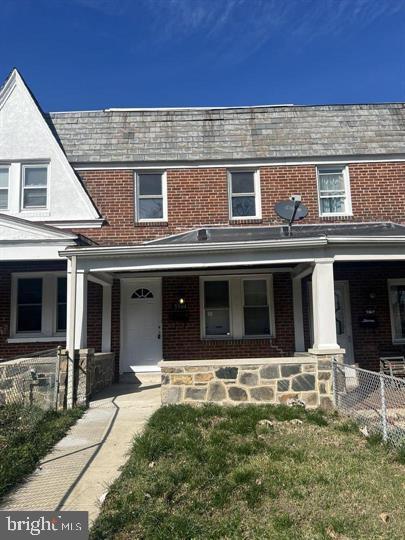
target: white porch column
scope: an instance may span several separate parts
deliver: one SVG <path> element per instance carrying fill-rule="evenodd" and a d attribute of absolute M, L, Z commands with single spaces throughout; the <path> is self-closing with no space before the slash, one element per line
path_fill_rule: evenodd
<path fill-rule="evenodd" d="M 87 348 L 87 273 L 81 270 L 77 270 L 76 289 L 76 312 L 75 335 L 74 343 L 75 345 L 75 349 Z"/>
<path fill-rule="evenodd" d="M 335 312 L 334 282 L 333 265 L 333 259 L 320 259 L 315 261 L 312 277 L 313 320 L 314 342 L 312 352 L 318 353 L 331 353 L 341 351 L 337 342 Z"/>
<path fill-rule="evenodd" d="M 67 397 L 67 407 L 71 408 L 73 404 L 74 387 L 73 383 L 74 371 L 74 358 L 75 350 L 86 347 L 87 339 L 87 275 L 82 271 L 77 269 L 77 260 L 76 256 L 72 256 L 67 263 L 67 318 L 66 341 L 66 346 L 68 353 L 68 374 Z"/>
<path fill-rule="evenodd" d="M 112 284 L 104 284 L 103 287 L 103 293 L 102 316 L 102 352 L 111 352 L 111 331 L 112 311 L 111 313 L 112 305 Z"/>
<path fill-rule="evenodd" d="M 302 294 L 302 279 L 298 277 L 295 277 L 292 279 L 293 297 L 294 329 L 295 341 L 295 352 L 305 352 L 304 328 L 303 317 Z"/>

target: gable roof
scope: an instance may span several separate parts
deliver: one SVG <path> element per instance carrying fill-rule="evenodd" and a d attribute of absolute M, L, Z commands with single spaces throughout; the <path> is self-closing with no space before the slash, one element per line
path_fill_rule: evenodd
<path fill-rule="evenodd" d="M 392 155 L 405 153 L 405 103 L 388 103 L 384 104 L 300 106 L 265 106 L 232 108 L 140 109 L 50 113 L 46 117 L 49 124 L 56 134 L 70 161 L 74 163 L 200 161 L 235 159 L 243 160 L 348 156 Z"/>

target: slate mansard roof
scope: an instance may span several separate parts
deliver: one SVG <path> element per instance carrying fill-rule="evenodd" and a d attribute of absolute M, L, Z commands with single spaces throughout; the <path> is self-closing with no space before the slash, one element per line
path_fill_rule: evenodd
<path fill-rule="evenodd" d="M 72 163 L 149 162 L 234 160 L 318 158 L 336 156 L 360 156 L 405 154 L 405 103 L 386 104 L 301 106 L 266 106 L 233 108 L 175 109 L 139 109 L 80 112 L 48 113 L 46 118 Z"/>

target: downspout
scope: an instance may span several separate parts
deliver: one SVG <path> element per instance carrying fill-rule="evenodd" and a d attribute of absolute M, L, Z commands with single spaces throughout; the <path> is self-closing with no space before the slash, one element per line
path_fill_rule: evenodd
<path fill-rule="evenodd" d="M 69 322 L 67 340 L 68 363 L 67 384 L 67 408 L 69 409 L 73 407 L 74 392 L 74 368 L 76 321 L 76 300 L 77 278 L 77 257 L 72 254 L 71 260 L 68 259 L 68 273 L 70 269 L 69 290 Z"/>

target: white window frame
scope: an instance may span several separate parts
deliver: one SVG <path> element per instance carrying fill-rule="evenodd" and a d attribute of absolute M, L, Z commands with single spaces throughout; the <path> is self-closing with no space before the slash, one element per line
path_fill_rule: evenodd
<path fill-rule="evenodd" d="M 135 221 L 139 223 L 167 222 L 168 220 L 167 186 L 167 172 L 160 170 L 151 170 L 141 170 L 135 171 L 134 176 L 134 184 L 135 206 Z M 150 219 L 152 218 L 143 219 L 139 218 L 139 198 L 143 199 L 152 198 L 162 198 L 163 214 L 163 218 L 158 218 Z M 139 175 L 146 175 L 149 174 L 161 174 L 162 190 L 162 195 L 153 195 L 143 196 L 139 195 Z"/>
<path fill-rule="evenodd" d="M 57 321 L 57 279 L 60 277 L 67 277 L 66 272 L 26 272 L 12 273 L 11 278 L 11 302 L 10 325 L 10 334 L 9 343 L 44 341 L 63 341 L 66 337 L 66 331 L 56 331 Z M 17 332 L 17 302 L 18 280 L 26 278 L 42 278 L 43 282 L 42 287 L 42 301 L 41 332 Z"/>
<path fill-rule="evenodd" d="M 262 219 L 261 197 L 260 178 L 260 169 L 230 169 L 227 171 L 228 183 L 228 199 L 229 219 L 232 221 L 246 221 L 253 220 Z M 254 193 L 250 192 L 246 193 L 239 193 L 235 195 L 232 192 L 232 174 L 240 172 L 253 173 L 254 177 Z M 255 216 L 233 216 L 232 211 L 232 201 L 233 197 L 252 196 L 254 195 L 255 199 Z"/>
<path fill-rule="evenodd" d="M 395 335 L 395 316 L 391 299 L 391 286 L 401 285 L 405 287 L 405 278 L 398 279 L 388 279 L 387 282 L 388 298 L 390 314 L 390 318 L 392 338 L 392 344 L 401 344 L 405 343 L 405 336 L 401 338 L 397 338 Z"/>
<path fill-rule="evenodd" d="M 337 165 L 332 164 L 330 165 L 319 165 L 316 167 L 317 189 L 318 203 L 319 213 L 320 217 L 331 217 L 348 216 L 352 216 L 352 209 L 351 194 L 350 185 L 349 168 L 347 165 L 335 164 Z M 327 169 L 337 169 L 341 170 L 343 174 L 345 193 L 344 192 L 345 202 L 345 212 L 322 212 L 321 199 L 324 198 L 329 198 L 327 197 L 321 197 L 320 192 L 320 173 Z"/>
<path fill-rule="evenodd" d="M 276 336 L 275 327 L 274 297 L 273 288 L 273 278 L 272 274 L 244 274 L 236 275 L 200 276 L 200 333 L 201 339 L 208 340 L 272 339 Z M 269 310 L 270 324 L 270 334 L 258 335 L 245 335 L 244 324 L 244 299 L 243 282 L 247 280 L 265 280 L 267 284 L 267 297 Z M 229 303 L 230 325 L 230 334 L 225 336 L 212 335 L 206 334 L 205 319 L 205 304 L 204 283 L 208 281 L 227 281 L 229 284 Z"/>
<path fill-rule="evenodd" d="M 43 162 L 45 163 L 22 163 L 21 168 L 21 193 L 20 208 L 22 212 L 31 212 L 49 210 L 49 163 Z M 25 172 L 28 167 L 28 169 L 39 168 L 46 168 L 46 186 L 30 187 L 25 187 Z M 43 189 L 46 188 L 46 206 L 34 206 L 24 207 L 24 197 L 25 189 Z"/>
<path fill-rule="evenodd" d="M 8 182 L 7 188 L 4 188 L 0 187 L 0 191 L 6 191 L 7 189 L 7 207 L 5 208 L 0 208 L 0 213 L 9 211 L 10 205 L 10 164 L 6 164 L 0 163 L 0 169 L 2 169 L 7 170 Z"/>

